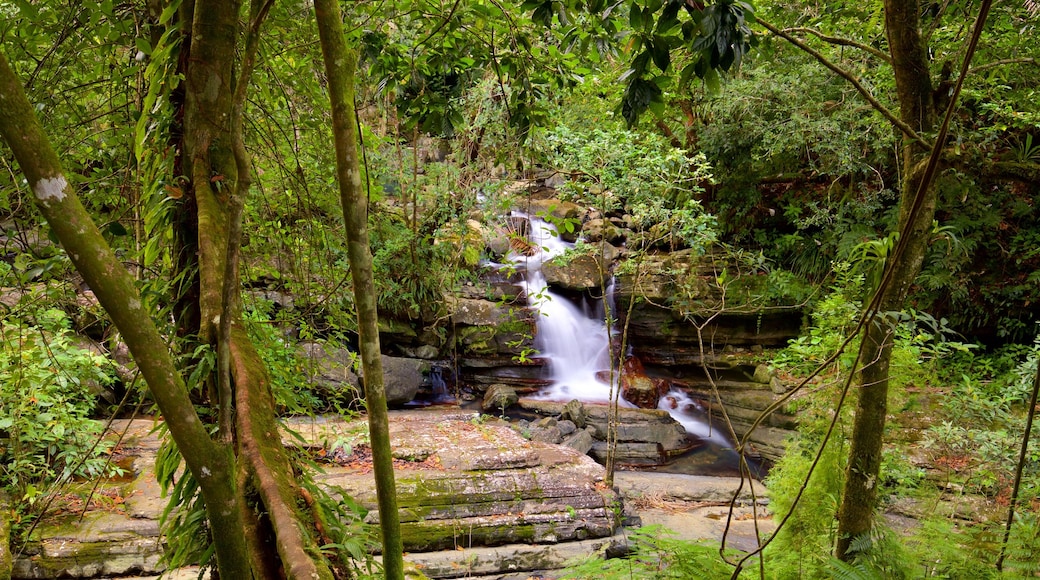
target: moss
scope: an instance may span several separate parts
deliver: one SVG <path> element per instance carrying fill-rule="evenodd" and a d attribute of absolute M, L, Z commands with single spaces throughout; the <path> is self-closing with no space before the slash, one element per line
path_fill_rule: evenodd
<path fill-rule="evenodd" d="M 493 524 L 476 524 L 468 523 L 464 520 L 443 520 L 443 522 L 402 522 L 401 527 L 401 535 L 405 550 L 418 552 L 453 549 L 458 547 L 491 546 L 512 543 L 537 543 L 542 536 L 534 524 L 518 524 L 511 518 L 497 525 Z"/>

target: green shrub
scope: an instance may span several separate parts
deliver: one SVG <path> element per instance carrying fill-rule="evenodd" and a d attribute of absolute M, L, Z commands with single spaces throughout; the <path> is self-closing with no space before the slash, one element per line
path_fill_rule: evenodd
<path fill-rule="evenodd" d="M 95 396 L 91 386 L 111 383 L 114 374 L 111 361 L 74 344 L 66 314 L 56 309 L 47 309 L 38 314 L 35 326 L 12 320 L 0 322 L 0 485 L 31 504 L 53 483 L 73 477 L 96 477 L 114 474 L 119 469 L 107 463 L 105 455 L 112 445 L 107 441 L 100 441 L 101 425 L 89 417 L 95 406 Z"/>

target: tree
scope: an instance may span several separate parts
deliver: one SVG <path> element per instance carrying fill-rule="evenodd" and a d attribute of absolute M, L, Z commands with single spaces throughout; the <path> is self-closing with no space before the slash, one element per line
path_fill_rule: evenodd
<path fill-rule="evenodd" d="M 244 32 L 239 27 L 244 3 L 199 0 L 182 2 L 174 24 L 172 9 L 164 12 L 171 20 L 162 24 L 180 27 L 184 99 L 182 167 L 186 179 L 181 193 L 193 201 L 198 273 L 198 328 L 188 329 L 218 354 L 218 372 L 211 380 L 210 396 L 218 414 L 216 433 L 212 436 L 196 410 L 169 349 L 152 322 L 149 306 L 140 296 L 133 279 L 109 247 L 80 202 L 5 56 L 0 56 L 0 134 L 10 146 L 34 192 L 39 209 L 126 341 L 203 498 L 221 575 L 230 578 L 333 578 L 333 570 L 321 553 L 312 519 L 300 507 L 314 500 L 301 491 L 281 441 L 266 369 L 243 326 L 237 268 L 243 202 L 250 188 L 252 167 L 243 141 L 243 113 L 262 23 L 271 7 L 270 0 L 251 0 Z M 370 378 L 369 406 L 383 406 L 383 421 L 372 435 L 373 446 L 381 457 L 389 458 L 389 443 L 385 430 L 385 398 L 380 399 L 379 381 Z M 371 347 L 364 354 L 371 378 L 379 373 L 377 340 L 373 367 Z M 391 550 L 396 538 L 398 562 L 400 540 L 392 530 L 386 533 Z M 388 573 L 401 577 L 400 565 L 387 564 Z M 393 497 L 392 476 L 389 489 L 380 489 L 380 498 Z"/>
<path fill-rule="evenodd" d="M 391 453 L 378 328 L 378 317 L 372 269 L 372 259 L 367 230 L 367 198 L 361 186 L 361 174 L 358 156 L 357 121 L 354 106 L 354 89 L 357 54 L 346 47 L 341 16 L 336 0 L 315 0 L 315 7 L 322 50 L 329 87 L 333 124 L 332 129 L 336 152 L 337 174 L 349 248 L 349 258 L 357 303 L 361 355 L 366 381 L 365 385 L 382 535 L 384 569 L 387 578 L 403 578 L 403 547 L 399 529 L 399 517 L 396 499 L 393 460 Z"/>

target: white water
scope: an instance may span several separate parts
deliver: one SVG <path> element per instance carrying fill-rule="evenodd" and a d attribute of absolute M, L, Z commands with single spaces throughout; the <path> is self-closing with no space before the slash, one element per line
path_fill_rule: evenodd
<path fill-rule="evenodd" d="M 547 359 L 552 384 L 542 390 L 537 397 L 549 400 L 566 401 L 574 399 L 589 402 L 610 402 L 611 386 L 595 375 L 609 376 L 611 364 L 609 331 L 603 309 L 586 303 L 580 308 L 571 301 L 550 291 L 541 270 L 542 264 L 574 246 L 562 240 L 551 225 L 537 218 L 530 217 L 529 241 L 537 250 L 533 256 L 514 254 L 509 257 L 513 262 L 526 264 L 525 289 L 530 306 L 540 313 L 534 345 L 541 357 Z M 659 408 L 666 410 L 692 435 L 724 447 L 733 446 L 719 429 L 703 421 L 704 413 L 697 413 L 698 404 L 682 391 L 672 389 L 661 398 Z M 621 398 L 618 405 L 625 407 L 635 406 Z"/>
<path fill-rule="evenodd" d="M 689 397 L 686 393 L 676 389 L 672 389 L 660 398 L 658 408 L 668 411 L 672 417 L 684 427 L 689 435 L 693 435 L 703 440 L 712 442 L 721 447 L 732 448 L 733 446 L 728 436 L 723 433 L 720 422 L 709 424 L 704 419 L 708 414 L 699 403 Z"/>
<path fill-rule="evenodd" d="M 549 290 L 541 270 L 543 263 L 573 247 L 570 243 L 563 241 L 551 225 L 538 218 L 529 218 L 530 226 L 529 239 L 536 252 L 532 257 L 516 254 L 509 256 L 513 261 L 526 264 L 525 291 L 530 306 L 539 313 L 534 347 L 539 351 L 539 357 L 547 359 L 552 384 L 539 394 L 541 398 L 564 401 L 575 399 L 594 402 L 608 402 L 610 398 L 610 385 L 598 379 L 595 373 L 610 370 L 609 339 L 604 316 L 597 315 L 595 309 L 586 304 L 584 310 L 567 299 Z"/>

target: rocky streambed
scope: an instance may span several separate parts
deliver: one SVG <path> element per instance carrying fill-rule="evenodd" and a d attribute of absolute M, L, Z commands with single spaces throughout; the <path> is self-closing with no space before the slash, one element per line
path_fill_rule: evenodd
<path fill-rule="evenodd" d="M 661 524 L 687 539 L 721 539 L 727 505 L 740 482 L 736 479 L 631 471 L 617 472 L 614 487 L 606 486 L 604 468 L 584 453 L 571 447 L 528 439 L 504 421 L 453 407 L 391 412 L 390 425 L 406 559 L 431 578 L 507 578 L 552 577 L 571 560 L 593 554 L 616 554 L 625 551 L 627 529 L 650 523 Z M 65 489 L 24 545 L 14 548 L 12 578 L 102 578 L 160 574 L 163 543 L 157 519 L 166 505 L 154 477 L 155 452 L 160 442 L 153 432 L 154 420 L 115 421 L 112 432 L 125 434 L 117 451 L 128 476 L 121 480 L 101 482 L 92 494 L 88 484 Z M 324 457 L 315 480 L 335 493 L 350 493 L 368 513 L 363 517 L 368 524 L 378 523 L 374 485 L 365 454 L 365 421 L 321 417 L 288 420 L 285 424 L 299 436 L 285 435 L 284 440 L 312 457 Z M 751 520 L 752 488 L 745 484 L 729 536 L 731 546 L 745 550 L 757 545 Z M 764 504 L 765 490 L 755 482 L 754 497 Z M 768 517 L 759 528 L 769 530 Z"/>

